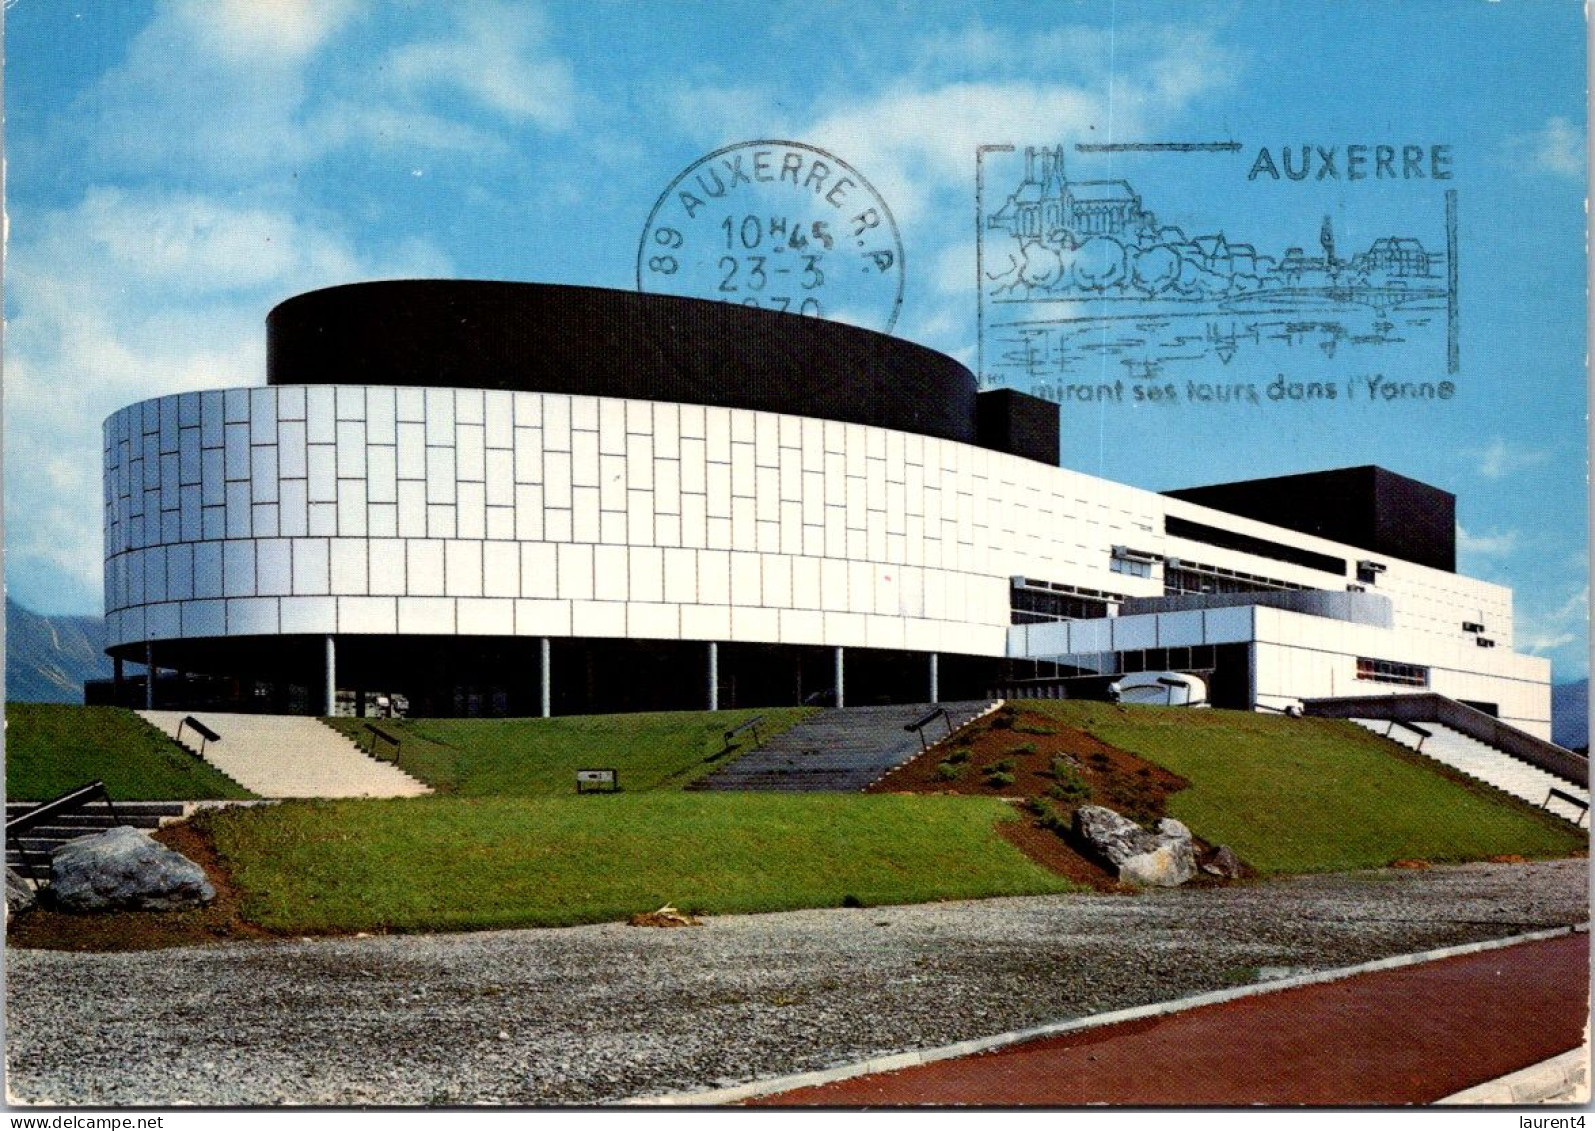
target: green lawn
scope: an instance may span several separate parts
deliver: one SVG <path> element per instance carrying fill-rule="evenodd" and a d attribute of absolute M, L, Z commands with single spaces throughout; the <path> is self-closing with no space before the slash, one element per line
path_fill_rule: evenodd
<path fill-rule="evenodd" d="M 1262 873 L 1311 872 L 1385 866 L 1395 860 L 1464 861 L 1505 854 L 1541 857 L 1568 855 L 1588 849 L 1586 836 L 1566 823 L 1486 787 L 1449 780 L 1432 764 L 1347 721 L 1291 718 L 1250 712 L 1187 710 L 1077 702 L 1026 703 L 1186 777 L 1192 786 L 1170 797 L 1170 811 L 1209 843 L 1226 843 Z"/>
<path fill-rule="evenodd" d="M 99 778 L 104 781 L 113 799 L 144 800 L 230 799 L 254 796 L 198 758 L 190 754 L 130 710 L 118 708 L 26 703 L 6 704 L 5 773 L 7 798 L 18 800 L 44 800 Z"/>
<path fill-rule="evenodd" d="M 577 768 L 616 768 L 623 792 L 678 789 L 730 760 L 736 753 L 711 761 L 724 750 L 724 732 L 752 718 L 764 716 L 758 731 L 763 739 L 784 730 L 814 710 L 803 708 L 771 708 L 712 712 L 678 712 L 511 719 L 405 719 L 377 721 L 374 725 L 402 739 L 399 766 L 441 793 L 477 797 L 519 797 L 562 796 L 573 792 Z M 328 721 L 337 729 L 364 742 L 366 719 L 336 718 Z M 739 739 L 744 750 L 752 737 L 745 734 Z M 385 754 L 391 748 L 379 743 L 378 753 Z"/>
<path fill-rule="evenodd" d="M 266 808 L 202 814 L 245 897 L 244 912 L 254 922 L 282 931 L 439 930 L 561 925 L 615 920 L 668 903 L 712 915 L 840 905 L 850 896 L 866 905 L 1065 891 L 1072 885 L 1028 860 L 994 831 L 998 821 L 1012 819 L 1012 809 L 997 800 L 935 796 L 656 793 L 533 798 L 430 798 L 395 801 L 292 802 Z"/>

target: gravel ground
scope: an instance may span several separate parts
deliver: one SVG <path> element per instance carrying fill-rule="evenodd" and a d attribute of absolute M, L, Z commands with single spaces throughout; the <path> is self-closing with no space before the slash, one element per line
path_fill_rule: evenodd
<path fill-rule="evenodd" d="M 13 1103 L 132 1105 L 389 1104 L 590 1104 L 775 1076 L 1191 994 L 1281 972 L 1344 966 L 1376 958 L 1587 920 L 1587 861 L 1567 860 L 1529 865 L 1484 865 L 1311 877 L 1201 890 L 1173 890 L 1130 896 L 1079 895 L 721 918 L 697 928 L 664 930 L 622 926 L 230 944 L 168 951 L 92 955 L 10 950 L 6 962 L 8 1088 Z"/>

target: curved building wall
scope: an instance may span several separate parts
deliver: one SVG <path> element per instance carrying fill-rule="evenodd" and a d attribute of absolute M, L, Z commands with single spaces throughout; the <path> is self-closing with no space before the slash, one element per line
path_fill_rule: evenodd
<path fill-rule="evenodd" d="M 1162 597 L 1164 558 L 1344 593 L 1348 576 L 1167 534 L 1168 515 L 1353 563 L 1355 549 L 970 444 L 832 420 L 658 401 L 480 389 L 321 385 L 223 389 L 143 401 L 105 422 L 106 607 L 109 649 L 142 660 L 142 643 L 276 637 L 555 637 L 837 646 L 995 657 L 1192 646 L 1220 613 L 1252 616 L 1256 656 L 1276 644 L 1262 632 L 1265 609 L 1197 611 L 1053 626 L 1070 640 L 1036 650 L 1008 631 L 1013 577 L 1133 597 Z M 1545 661 L 1512 653 L 1511 593 L 1501 587 L 1394 559 L 1371 591 L 1391 600 L 1391 629 L 1299 616 L 1267 621 L 1290 654 L 1259 673 L 1256 693 L 1319 694 L 1354 681 L 1357 656 L 1430 665 L 1457 695 L 1506 702 L 1519 682 L 1544 699 Z M 1479 648 L 1463 622 L 1482 622 L 1499 648 Z M 1535 719 L 1540 706 L 1520 706 L 1505 716 Z"/>
<path fill-rule="evenodd" d="M 111 647 L 146 640 L 272 634 L 368 633 L 628 637 L 846 645 L 1003 655 L 1008 605 L 1007 553 L 992 544 L 989 461 L 1026 462 L 965 445 L 839 422 L 693 405 L 467 389 L 315 386 L 238 389 L 166 397 L 128 407 L 107 421 L 107 611 Z"/>

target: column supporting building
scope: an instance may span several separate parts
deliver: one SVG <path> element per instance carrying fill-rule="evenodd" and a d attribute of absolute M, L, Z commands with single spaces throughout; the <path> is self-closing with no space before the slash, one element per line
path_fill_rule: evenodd
<path fill-rule="evenodd" d="M 707 698 L 709 711 L 719 711 L 718 648 L 717 642 L 711 640 L 708 644 L 707 657 L 707 683 L 708 693 Z"/>
<path fill-rule="evenodd" d="M 932 651 L 929 655 L 929 703 L 934 704 L 939 703 L 939 654 Z"/>
<path fill-rule="evenodd" d="M 145 706 L 147 710 L 153 710 L 155 703 L 155 684 L 156 676 L 154 662 L 153 642 L 145 641 L 145 662 L 146 670 L 145 693 Z"/>
<path fill-rule="evenodd" d="M 551 642 L 547 636 L 540 638 L 540 708 L 541 716 L 545 718 L 551 717 Z"/>
<path fill-rule="evenodd" d="M 325 637 L 324 689 L 324 703 L 325 715 L 330 717 L 336 714 L 336 689 L 337 683 L 335 637 L 328 633 Z"/>
<path fill-rule="evenodd" d="M 845 707 L 844 682 L 844 648 L 836 645 L 834 653 L 835 706 L 839 709 Z"/>

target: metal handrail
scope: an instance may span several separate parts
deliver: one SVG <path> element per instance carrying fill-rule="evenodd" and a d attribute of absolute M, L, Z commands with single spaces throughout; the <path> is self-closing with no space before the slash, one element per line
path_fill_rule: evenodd
<path fill-rule="evenodd" d="M 953 734 L 954 730 L 949 713 L 944 707 L 937 707 L 916 721 L 905 725 L 904 731 L 917 733 L 922 745 L 922 750 L 927 749 L 929 745 L 924 734 L 924 728 L 939 717 L 943 720 L 947 728 L 947 738 Z"/>
<path fill-rule="evenodd" d="M 34 855 L 23 844 L 20 834 L 46 823 L 57 815 L 82 809 L 97 795 L 104 800 L 113 822 L 119 826 L 124 823 L 117 813 L 112 799 L 102 780 L 95 780 L 41 804 L 22 815 L 6 822 L 5 833 L 7 844 L 15 847 L 21 862 L 34 880 L 39 883 L 47 882 L 50 875 L 50 864 L 48 860 L 41 865 L 36 862 Z"/>
<path fill-rule="evenodd" d="M 181 746 L 181 738 L 184 727 L 188 727 L 201 737 L 201 746 L 198 754 L 202 759 L 208 742 L 213 741 L 221 741 L 220 735 L 194 716 L 190 715 L 181 720 L 174 737 Z"/>

